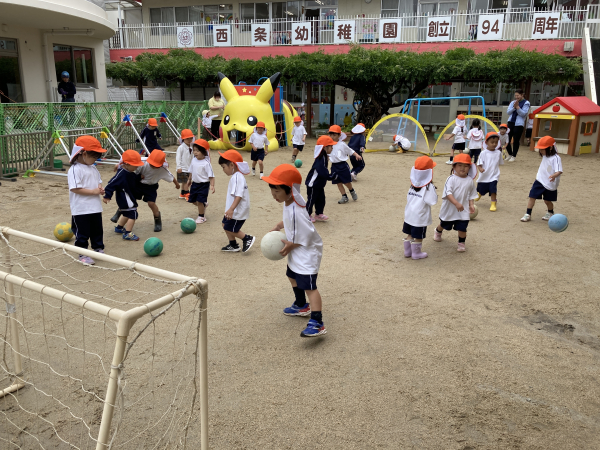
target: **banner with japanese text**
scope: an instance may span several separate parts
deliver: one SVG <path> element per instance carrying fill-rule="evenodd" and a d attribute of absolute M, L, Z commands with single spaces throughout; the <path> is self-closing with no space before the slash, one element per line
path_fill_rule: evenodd
<path fill-rule="evenodd" d="M 213 45 L 216 47 L 227 47 L 232 45 L 231 36 L 231 25 L 213 25 Z"/>
<path fill-rule="evenodd" d="M 194 47 L 194 35 L 192 26 L 177 26 L 177 39 L 178 47 L 188 48 L 190 47 Z"/>
<path fill-rule="evenodd" d="M 484 41 L 501 40 L 503 35 L 504 15 L 500 14 L 494 15 L 480 14 L 478 23 L 477 36 L 477 41 Z"/>
<path fill-rule="evenodd" d="M 270 45 L 271 24 L 258 23 L 258 24 L 253 23 L 251 28 L 252 36 L 252 46 L 266 46 Z"/>
<path fill-rule="evenodd" d="M 353 42 L 355 35 L 355 20 L 334 20 L 334 44 L 343 44 L 349 41 Z"/>
<path fill-rule="evenodd" d="M 380 19 L 379 28 L 379 42 L 384 43 L 392 43 L 401 42 L 401 29 L 402 19 Z"/>
<path fill-rule="evenodd" d="M 451 20 L 451 16 L 438 16 L 434 17 L 427 17 L 426 42 L 432 42 L 449 41 L 451 28 L 450 29 Z"/>
<path fill-rule="evenodd" d="M 312 22 L 293 22 L 292 25 L 292 45 L 302 45 L 311 44 L 312 28 Z"/>
<path fill-rule="evenodd" d="M 558 34 L 560 19 L 560 13 L 535 13 L 533 17 L 533 26 L 531 39 L 554 39 L 559 37 L 559 32 Z"/>

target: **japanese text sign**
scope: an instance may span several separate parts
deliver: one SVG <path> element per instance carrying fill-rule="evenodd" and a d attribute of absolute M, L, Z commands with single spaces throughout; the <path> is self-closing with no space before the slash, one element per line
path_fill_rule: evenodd
<path fill-rule="evenodd" d="M 213 25 L 213 43 L 215 47 L 222 47 L 231 46 L 231 25 Z"/>
<path fill-rule="evenodd" d="M 479 17 L 477 33 L 477 40 L 482 41 L 501 40 L 503 35 L 504 15 L 502 14 L 494 15 L 480 14 Z"/>
<path fill-rule="evenodd" d="M 379 28 L 379 42 L 386 43 L 390 43 L 401 42 L 401 27 L 402 19 L 380 19 Z"/>
<path fill-rule="evenodd" d="M 178 47 L 183 47 L 185 48 L 190 47 L 194 47 L 194 38 L 193 27 L 189 26 L 190 27 L 177 27 L 177 39 Z"/>
<path fill-rule="evenodd" d="M 551 39 L 558 38 L 559 36 L 558 32 L 560 20 L 560 13 L 534 13 L 533 24 L 531 39 Z"/>
<path fill-rule="evenodd" d="M 355 21 L 353 20 L 348 21 L 344 20 L 334 20 L 334 44 L 343 44 L 349 41 L 354 41 L 355 31 Z"/>
<path fill-rule="evenodd" d="M 312 28 L 312 22 L 293 22 L 291 31 L 292 37 L 292 45 L 302 45 L 311 44 Z"/>
<path fill-rule="evenodd" d="M 270 45 L 270 41 L 271 25 L 262 23 L 253 23 L 251 28 L 252 36 L 252 46 L 266 46 Z"/>
<path fill-rule="evenodd" d="M 427 17 L 426 40 L 427 42 L 446 41 L 450 41 L 451 21 L 451 16 L 438 16 L 434 17 Z"/>

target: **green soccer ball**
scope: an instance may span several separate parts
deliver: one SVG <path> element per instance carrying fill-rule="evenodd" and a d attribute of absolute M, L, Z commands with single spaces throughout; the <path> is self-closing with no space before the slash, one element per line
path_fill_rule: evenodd
<path fill-rule="evenodd" d="M 195 231 L 196 227 L 196 223 L 194 219 L 190 218 L 186 218 L 181 221 L 181 228 L 183 232 L 187 234 L 192 233 Z"/>
<path fill-rule="evenodd" d="M 74 234 L 71 228 L 71 224 L 64 222 L 62 222 L 56 225 L 53 233 L 56 239 L 62 242 L 68 242 L 73 238 Z"/>
<path fill-rule="evenodd" d="M 158 256 L 162 252 L 163 248 L 163 243 L 160 239 L 155 237 L 151 237 L 145 241 L 144 246 L 144 250 L 147 255 L 152 256 Z"/>
<path fill-rule="evenodd" d="M 300 168 L 302 166 L 303 162 L 301 160 L 297 159 L 296 159 L 294 163 L 294 164 L 296 168 Z"/>

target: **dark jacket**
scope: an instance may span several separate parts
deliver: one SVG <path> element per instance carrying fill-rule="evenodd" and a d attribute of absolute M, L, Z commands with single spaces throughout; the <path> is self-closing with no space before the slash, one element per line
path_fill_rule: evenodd
<path fill-rule="evenodd" d="M 351 137 L 349 142 L 348 145 L 351 149 L 360 154 L 361 152 L 361 148 L 365 148 L 366 144 L 366 139 L 363 133 L 359 134 L 356 134 Z"/>
<path fill-rule="evenodd" d="M 161 146 L 158 144 L 157 139 L 162 137 L 158 129 L 151 130 L 146 126 L 142 131 L 140 135 L 141 138 L 144 142 L 149 151 L 156 149 L 163 150 Z M 135 140 L 138 142 L 140 140 Z"/>
<path fill-rule="evenodd" d="M 111 199 L 114 192 L 116 195 L 116 202 L 120 210 L 131 210 L 137 208 L 138 204 L 135 198 L 136 189 L 136 181 L 139 177 L 134 172 L 130 172 L 123 168 L 120 168 L 117 173 L 108 183 L 105 188 L 105 193 L 104 198 Z"/>
<path fill-rule="evenodd" d="M 328 180 L 332 179 L 328 169 L 328 163 L 329 161 L 326 152 L 322 150 L 320 155 L 315 159 L 313 165 L 308 174 L 305 181 L 306 186 L 316 188 L 324 188 L 326 185 Z M 313 180 L 315 174 L 318 176 Z"/>
<path fill-rule="evenodd" d="M 73 98 L 76 93 L 76 89 L 74 83 L 70 81 L 66 82 L 62 81 L 58 83 L 58 90 L 61 95 L 63 99 L 68 98 Z"/>

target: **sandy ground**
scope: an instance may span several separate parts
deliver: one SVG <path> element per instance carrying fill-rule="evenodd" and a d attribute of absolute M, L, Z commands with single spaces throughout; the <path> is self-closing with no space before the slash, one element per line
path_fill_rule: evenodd
<path fill-rule="evenodd" d="M 293 294 L 285 275 L 285 261 L 272 262 L 260 255 L 260 238 L 281 220 L 281 206 L 272 199 L 267 184 L 248 175 L 252 213 L 243 230 L 259 238 L 248 254 L 224 254 L 218 250 L 227 243 L 221 224 L 228 179 L 216 164 L 216 194 L 209 197 L 208 221 L 188 236 L 178 228 L 182 218 L 196 216 L 195 207 L 177 199 L 178 190 L 163 182 L 157 200 L 163 215 L 164 231 L 154 234 L 150 210 L 143 204 L 134 230 L 142 239 L 138 242 L 125 242 L 112 231 L 113 204 L 104 209 L 105 239 L 107 253 L 209 280 L 210 440 L 213 449 L 385 448 L 404 449 L 595 449 L 600 448 L 600 396 L 598 387 L 600 363 L 600 331 L 598 245 L 599 156 L 563 157 L 564 173 L 555 210 L 570 217 L 569 229 L 561 234 L 552 233 L 541 219 L 546 210 L 540 201 L 534 210 L 532 223 L 519 223 L 540 158 L 523 147 L 517 161 L 501 168 L 498 212 L 489 212 L 489 196 L 479 202 L 480 214 L 469 226 L 466 254 L 456 253 L 457 232 L 444 233 L 444 242 L 433 242 L 433 226 L 424 244 L 428 259 L 417 261 L 403 258 L 401 230 L 410 169 L 417 154 L 367 153 L 367 167 L 355 185 L 360 200 L 338 206 L 338 190 L 327 186 L 329 223 L 316 223 L 325 245 L 318 285 L 323 298 L 327 336 L 311 340 L 299 338 L 307 319 L 283 316 L 282 309 L 293 302 Z M 0 186 L 0 224 L 50 238 L 55 223 L 70 220 L 66 178 L 40 176 Z M 166 246 L 161 256 L 152 259 L 142 252 L 143 240 L 157 234 Z M 283 149 L 266 157 L 267 173 L 278 164 L 290 161 L 291 149 Z M 439 156 L 433 176 L 440 193 L 450 169 Z M 314 140 L 309 140 L 303 155 L 303 177 L 310 170 Z M 110 178 L 111 168 L 101 168 L 105 184 Z M 437 217 L 441 200 L 432 212 Z"/>

